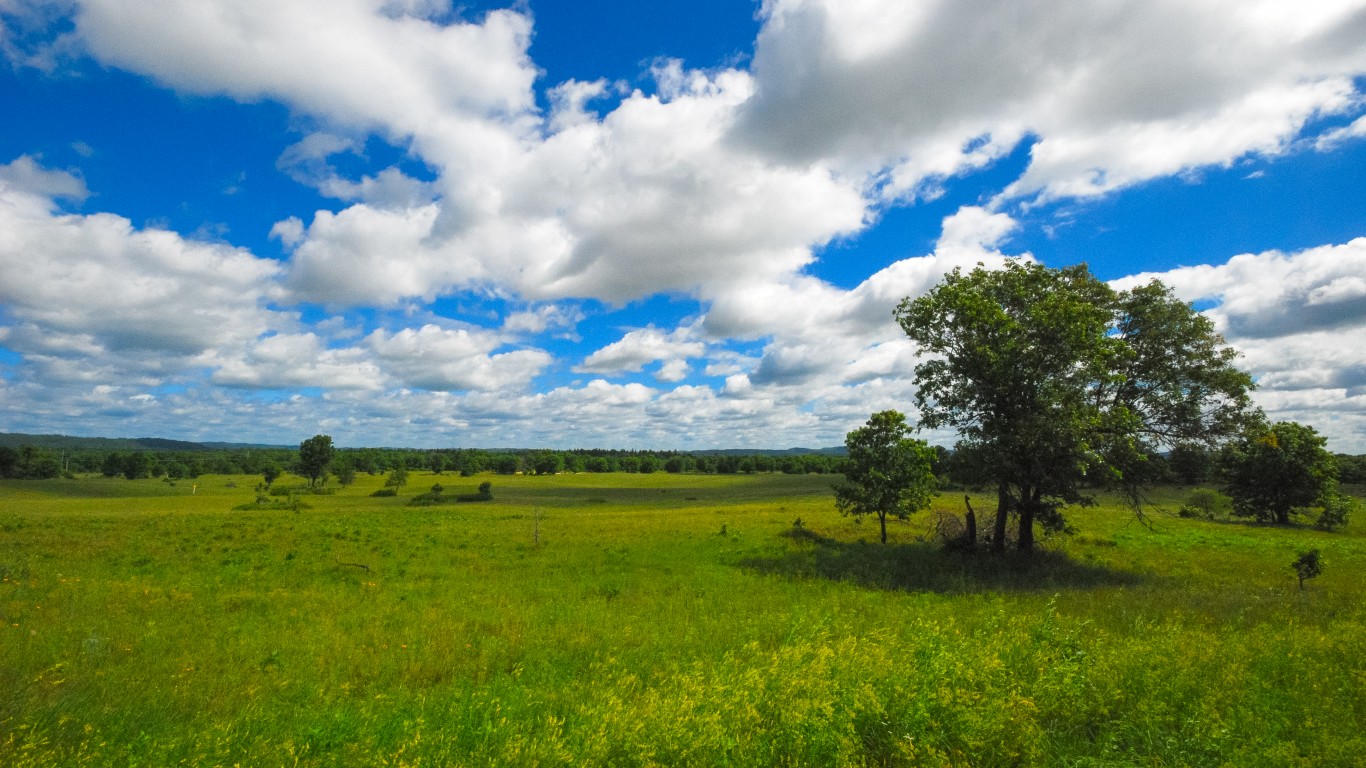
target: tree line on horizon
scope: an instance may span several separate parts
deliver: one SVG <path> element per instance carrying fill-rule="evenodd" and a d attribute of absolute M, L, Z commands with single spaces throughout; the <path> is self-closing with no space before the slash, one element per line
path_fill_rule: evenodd
<path fill-rule="evenodd" d="M 543 475 L 564 472 L 585 472 L 745 474 L 753 473 L 836 474 L 842 470 L 844 457 L 827 452 L 781 453 L 700 452 L 597 449 L 544 450 L 356 448 L 338 448 L 331 469 L 334 475 L 383 474 L 398 468 L 467 475 L 482 473 Z M 250 448 L 223 450 L 188 449 L 155 451 L 139 450 L 62 449 L 22 444 L 16 448 L 0 445 L 0 479 L 43 479 L 98 474 L 108 477 L 184 479 L 206 474 L 257 475 L 269 471 L 299 473 L 299 450 L 292 448 Z"/>

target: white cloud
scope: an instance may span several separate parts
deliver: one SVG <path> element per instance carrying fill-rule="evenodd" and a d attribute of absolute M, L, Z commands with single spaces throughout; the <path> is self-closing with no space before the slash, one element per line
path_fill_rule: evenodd
<path fill-rule="evenodd" d="M 504 343 L 497 334 L 460 328 L 446 329 L 430 324 L 417 329 L 404 329 L 395 333 L 376 331 L 366 338 L 366 343 L 386 369 L 406 387 L 443 391 L 456 390 L 495 390 L 522 389 L 552 361 L 552 357 L 542 350 L 528 349 L 491 354 Z"/>
<path fill-rule="evenodd" d="M 1162 273 L 1145 273 L 1113 282 L 1122 289 L 1156 278 L 1173 288 L 1176 294 L 1187 301 L 1215 304 L 1205 311 L 1242 355 L 1240 363 L 1260 384 L 1254 400 L 1276 420 L 1299 420 L 1313 425 L 1330 438 L 1333 450 L 1366 451 L 1361 427 L 1366 425 L 1362 406 L 1366 404 L 1366 347 L 1355 340 L 1366 337 L 1366 237 L 1340 245 L 1324 246 L 1289 254 L 1276 251 L 1235 256 L 1224 264 L 1184 267 Z"/>
<path fill-rule="evenodd" d="M 640 371 L 644 365 L 657 361 L 685 362 L 687 358 L 701 356 L 706 348 L 705 344 L 694 339 L 692 327 L 683 327 L 667 333 L 652 326 L 627 332 L 621 339 L 597 350 L 588 356 L 575 370 L 581 372 L 608 374 Z"/>
<path fill-rule="evenodd" d="M 210 381 L 222 386 L 252 389 L 281 389 L 299 387 L 323 387 L 336 390 L 379 390 L 383 385 L 380 370 L 373 362 L 365 359 L 361 350 L 351 348 L 333 349 L 326 346 L 325 340 L 310 332 L 304 333 L 270 335 L 248 346 L 241 357 L 218 360 Z"/>
<path fill-rule="evenodd" d="M 83 180 L 73 172 L 47 169 L 42 167 L 32 156 L 23 155 L 6 165 L 0 165 L 0 186 L 37 198 L 65 199 L 78 203 L 83 202 L 88 196 L 89 192 Z"/>
<path fill-rule="evenodd" d="M 1363 3 L 1354 1 L 1306 4 L 1289 0 L 1191 3 L 1165 0 L 1090 1 L 1062 6 L 1042 0 L 962 3 L 939 0 L 908 5 L 894 0 L 772 0 L 763 6 L 765 21 L 754 56 L 757 96 L 742 108 L 749 145 L 787 159 L 842 158 L 853 167 L 899 166 L 895 190 L 912 190 L 926 178 L 952 175 L 984 161 L 1025 135 L 1037 136 L 1028 173 L 1010 189 L 1014 195 L 1086 196 L 1201 165 L 1225 165 L 1248 153 L 1277 154 L 1313 116 L 1347 110 L 1354 103 L 1352 78 L 1366 69 L 1366 48 L 1361 45 Z"/>
<path fill-rule="evenodd" d="M 673 383 L 684 380 L 690 374 L 691 369 L 686 359 L 673 359 L 663 363 L 655 373 L 654 376 L 656 380 L 665 383 Z"/>
<path fill-rule="evenodd" d="M 1234 256 L 1226 264 L 1185 267 L 1162 273 L 1144 273 L 1116 282 L 1116 286 L 1127 287 L 1152 278 L 1159 278 L 1185 300 L 1218 299 L 1219 305 L 1208 312 L 1230 338 L 1272 338 L 1316 331 L 1366 326 L 1366 238 L 1359 238 L 1342 245 L 1317 247 L 1289 255 L 1278 251 Z"/>
<path fill-rule="evenodd" d="M 576 306 L 549 304 L 544 304 L 529 310 L 510 312 L 504 317 L 503 330 L 509 333 L 537 334 L 549 330 L 563 330 L 571 332 L 574 327 L 585 318 L 584 312 Z"/>
<path fill-rule="evenodd" d="M 107 214 L 78 215 L 57 213 L 51 198 L 12 186 L 10 173 L 0 180 L 0 298 L 14 324 L 6 334 L 6 344 L 34 365 L 61 379 L 155 379 L 176 374 L 203 363 L 200 358 L 218 348 L 246 344 L 271 328 L 292 326 L 295 317 L 268 308 L 283 295 L 274 281 L 281 272 L 279 264 L 227 246 L 187 240 L 169 231 L 135 229 L 127 219 Z M 76 182 L 64 173 L 45 171 L 29 163 L 20 165 L 19 178 L 43 180 L 36 187 L 49 193 L 70 193 Z"/>

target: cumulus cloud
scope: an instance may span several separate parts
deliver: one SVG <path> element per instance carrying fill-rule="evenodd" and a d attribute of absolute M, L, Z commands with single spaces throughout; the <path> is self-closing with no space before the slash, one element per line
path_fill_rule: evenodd
<path fill-rule="evenodd" d="M 542 350 L 526 349 L 490 354 L 504 344 L 497 334 L 460 328 L 448 329 L 429 324 L 417 329 L 407 328 L 392 334 L 378 329 L 365 339 L 367 344 L 388 371 L 399 379 L 403 386 L 441 391 L 454 390 L 492 390 L 521 389 L 552 362 L 552 357 Z"/>
<path fill-rule="evenodd" d="M 82 202 L 87 198 L 89 193 L 84 181 L 77 175 L 69 171 L 53 170 L 42 167 L 32 156 L 23 155 L 6 165 L 0 166 L 0 185 L 19 193 L 23 193 L 38 199 L 47 198 L 54 200 L 62 199 L 78 203 Z"/>
<path fill-rule="evenodd" d="M 329 349 L 322 338 L 311 333 L 273 334 L 249 345 L 241 357 L 217 361 L 219 365 L 210 378 L 213 383 L 225 386 L 252 389 L 279 389 L 295 387 L 323 387 L 342 390 L 352 389 L 375 390 L 382 387 L 381 373 L 374 363 L 365 359 L 359 349 Z"/>
<path fill-rule="evenodd" d="M 1298 420 L 1313 424 L 1332 439 L 1335 450 L 1360 450 L 1366 447 L 1361 438 L 1363 396 L 1366 392 L 1366 347 L 1352 342 L 1366 334 L 1366 237 L 1340 245 L 1317 247 L 1294 253 L 1275 251 L 1235 256 L 1222 264 L 1184 267 L 1161 273 L 1143 273 L 1113 283 L 1123 289 L 1158 278 L 1184 300 L 1211 305 L 1204 311 L 1242 355 L 1241 363 L 1260 384 L 1255 400 L 1275 419 Z"/>
<path fill-rule="evenodd" d="M 167 231 L 135 228 L 127 219 L 109 214 L 60 214 L 49 194 L 69 194 L 85 188 L 73 177 L 16 160 L 0 176 L 0 300 L 13 324 L 4 343 L 62 379 L 101 377 L 157 378 L 183 370 L 214 349 L 247 343 L 274 327 L 289 327 L 294 317 L 269 308 L 282 294 L 275 281 L 282 269 L 276 262 L 260 259 L 241 249 L 189 240 Z"/>
<path fill-rule="evenodd" d="M 1290 255 L 1279 251 L 1237 255 L 1224 264 L 1186 267 L 1162 273 L 1143 273 L 1115 283 L 1125 287 L 1153 278 L 1161 279 L 1189 302 L 1212 298 L 1220 303 L 1208 312 L 1230 338 L 1271 338 L 1312 332 L 1366 326 L 1366 238 L 1359 238 L 1342 245 L 1313 248 Z"/>
<path fill-rule="evenodd" d="M 575 370 L 588 373 L 611 374 L 640 371 L 644 365 L 657 361 L 671 361 L 675 364 L 674 371 L 678 371 L 677 363 L 703 354 L 706 348 L 705 344 L 693 338 L 693 328 L 683 327 L 667 333 L 651 326 L 626 333 L 621 339 L 595 351 L 586 358 Z"/>
<path fill-rule="evenodd" d="M 898 167 L 893 193 L 982 164 L 1026 136 L 1035 137 L 1029 170 L 1008 192 L 1017 196 L 1088 196 L 1201 165 L 1225 165 L 1248 153 L 1274 154 L 1282 151 L 1312 117 L 1341 112 L 1354 104 L 1352 78 L 1366 68 L 1366 53 L 1360 43 L 1366 20 L 1361 2 L 1306 4 L 1286 1 L 1193 3 L 1141 0 L 1074 3 L 1062 8 L 1043 0 L 915 3 L 826 0 L 774 0 L 763 5 L 764 25 L 755 52 L 756 97 L 743 106 L 743 129 L 750 145 L 786 160 L 841 157 L 855 167 Z"/>

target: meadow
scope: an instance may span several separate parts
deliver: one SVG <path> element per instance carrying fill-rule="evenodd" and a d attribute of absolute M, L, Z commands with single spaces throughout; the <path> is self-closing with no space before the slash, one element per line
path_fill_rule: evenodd
<path fill-rule="evenodd" d="M 331 495 L 302 495 L 306 509 L 246 509 L 259 477 L 208 476 L 176 482 L 98 478 L 0 482 L 0 766 L 580 766 L 1151 765 L 1316 766 L 1366 763 L 1366 605 L 1360 586 L 1366 554 L 1363 520 L 1338 533 L 1177 518 L 1183 491 L 1161 491 L 1148 526 L 1116 502 L 1069 512 L 1076 534 L 1049 538 L 1031 562 L 943 552 L 930 541 L 931 512 L 891 526 L 888 546 L 878 545 L 876 522 L 839 516 L 827 476 L 616 474 L 458 478 L 414 472 L 399 497 L 373 498 L 384 478 L 367 476 Z M 472 492 L 483 479 L 493 481 L 493 501 L 413 507 L 410 498 L 440 481 L 451 493 Z M 1309 547 L 1322 550 L 1325 572 L 1300 592 L 1289 563 Z M 935 507 L 960 514 L 962 494 L 945 494 Z"/>

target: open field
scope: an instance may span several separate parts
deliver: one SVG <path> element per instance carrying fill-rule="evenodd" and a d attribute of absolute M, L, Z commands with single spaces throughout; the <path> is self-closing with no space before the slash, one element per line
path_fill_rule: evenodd
<path fill-rule="evenodd" d="M 889 547 L 876 544 L 876 523 L 839 517 L 825 476 L 584 475 L 458 478 L 414 472 L 399 498 L 370 498 L 384 479 L 366 476 L 332 496 L 305 496 L 310 509 L 234 511 L 254 498 L 255 477 L 207 476 L 177 484 L 97 478 L 0 483 L 0 766 L 869 765 L 1361 765 L 1366 757 L 1366 605 L 1360 585 L 1366 563 L 1365 520 L 1339 533 L 1186 520 L 1159 513 L 1151 530 L 1115 504 L 1069 513 L 1078 535 L 1048 541 L 1032 566 L 947 554 L 917 540 L 930 527 L 927 513 L 892 527 Z M 492 480 L 493 502 L 409 508 L 406 501 L 438 480 L 453 494 Z M 1322 550 L 1325 572 L 1299 593 L 1289 562 L 1313 546 Z M 957 514 L 962 496 L 948 495 L 937 502 Z M 1181 496 L 1173 491 L 1158 503 L 1174 510 Z"/>

